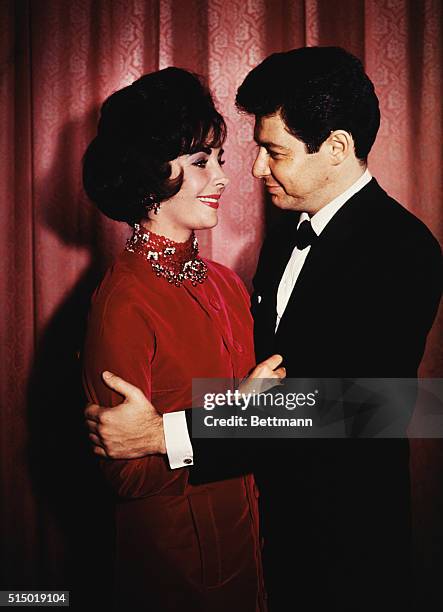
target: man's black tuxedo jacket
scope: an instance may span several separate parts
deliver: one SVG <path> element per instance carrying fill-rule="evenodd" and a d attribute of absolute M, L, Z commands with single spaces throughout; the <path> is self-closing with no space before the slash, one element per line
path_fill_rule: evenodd
<path fill-rule="evenodd" d="M 257 363 L 274 353 L 283 355 L 288 377 L 358 377 L 415 377 L 424 349 L 426 337 L 434 319 L 441 292 L 441 248 L 424 224 L 386 194 L 373 179 L 337 212 L 312 246 L 275 335 L 276 299 L 279 283 L 293 249 L 298 214 L 288 213 L 282 224 L 273 230 L 264 242 L 254 280 L 252 307 L 255 324 L 255 342 Z M 245 442 L 240 450 L 229 442 L 193 440 L 196 475 L 200 467 L 218 464 L 219 473 L 246 469 L 249 461 L 259 483 L 265 545 L 265 575 L 270 595 L 271 610 L 314 609 L 321 604 L 331 609 L 368 610 L 383 603 L 395 605 L 406 599 L 409 546 L 409 453 L 407 440 L 344 439 L 339 440 L 287 439 Z M 293 606 L 288 600 L 293 593 Z"/>
<path fill-rule="evenodd" d="M 299 214 L 290 214 L 264 242 L 254 280 L 252 307 L 255 324 L 255 343 L 257 362 L 276 352 L 283 354 L 288 377 L 310 376 L 337 377 L 414 377 L 423 354 L 425 339 L 434 318 L 441 290 L 441 270 L 440 247 L 424 224 L 386 194 L 373 178 L 370 183 L 350 199 L 334 216 L 312 246 L 275 335 L 276 301 L 278 285 L 294 247 L 294 236 Z"/>

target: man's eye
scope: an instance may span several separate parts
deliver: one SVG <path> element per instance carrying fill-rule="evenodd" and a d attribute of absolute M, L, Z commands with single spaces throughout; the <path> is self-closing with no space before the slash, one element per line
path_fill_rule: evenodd
<path fill-rule="evenodd" d="M 199 159 L 192 163 L 193 166 L 196 166 L 200 168 L 205 168 L 208 160 L 204 158 L 200 159 Z"/>
<path fill-rule="evenodd" d="M 272 151 L 268 151 L 268 153 L 272 159 L 278 159 L 280 158 L 280 154 Z"/>

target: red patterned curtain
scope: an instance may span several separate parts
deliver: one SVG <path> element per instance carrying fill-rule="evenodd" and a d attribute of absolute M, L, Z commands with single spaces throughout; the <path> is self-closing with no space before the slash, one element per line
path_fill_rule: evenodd
<path fill-rule="evenodd" d="M 94 132 L 100 103 L 111 93 L 144 73 L 174 64 L 205 75 L 228 122 L 225 169 L 231 180 L 216 230 L 199 236 L 205 254 L 232 267 L 250 284 L 266 222 L 273 214 L 249 172 L 254 153 L 251 122 L 237 114 L 233 105 L 236 89 L 248 71 L 270 53 L 306 45 L 341 45 L 361 57 L 381 100 L 382 124 L 369 166 L 383 187 L 424 221 L 443 240 L 441 143 L 442 139 L 442 3 L 436 0 L 116 0 L 3 0 L 0 5 L 1 38 L 0 128 L 1 259 L 0 488 L 1 587 L 71 587 L 79 602 L 86 589 L 100 598 L 111 571 L 108 542 L 112 526 L 82 425 L 77 356 L 90 292 L 129 232 L 127 227 L 105 220 L 86 200 L 81 188 L 81 155 Z M 417 551 L 423 567 L 434 565 L 442 542 L 442 523 L 436 507 L 442 506 L 441 479 L 443 452 L 439 441 L 413 441 L 413 468 Z M 429 376 L 443 376 L 441 315 L 431 334 L 422 373 Z"/>

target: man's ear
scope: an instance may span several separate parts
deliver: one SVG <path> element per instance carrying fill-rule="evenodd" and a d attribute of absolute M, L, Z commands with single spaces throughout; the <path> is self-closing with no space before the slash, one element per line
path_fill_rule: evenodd
<path fill-rule="evenodd" d="M 339 165 L 349 157 L 354 151 L 354 142 L 351 134 L 344 130 L 333 130 L 326 141 L 333 165 Z"/>

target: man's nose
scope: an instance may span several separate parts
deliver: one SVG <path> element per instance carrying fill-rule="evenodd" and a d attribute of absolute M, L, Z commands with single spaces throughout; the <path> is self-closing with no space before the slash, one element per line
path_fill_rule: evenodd
<path fill-rule="evenodd" d="M 257 155 L 252 167 L 252 173 L 255 178 L 262 178 L 266 176 L 270 175 L 270 171 L 269 167 L 267 154 L 264 149 L 260 148 Z"/>

